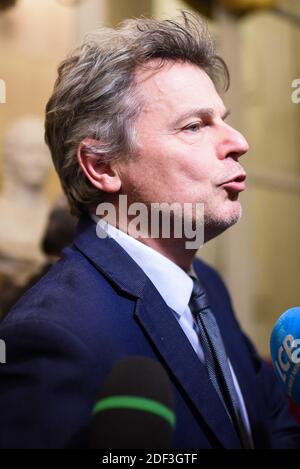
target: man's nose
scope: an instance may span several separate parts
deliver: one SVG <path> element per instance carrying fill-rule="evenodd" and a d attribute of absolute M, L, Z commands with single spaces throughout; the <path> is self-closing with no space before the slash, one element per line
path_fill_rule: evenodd
<path fill-rule="evenodd" d="M 224 158 L 230 157 L 234 159 L 237 159 L 249 151 L 249 144 L 243 135 L 239 131 L 228 125 L 226 125 L 226 129 L 224 129 L 224 132 L 221 147 L 221 157 Z"/>

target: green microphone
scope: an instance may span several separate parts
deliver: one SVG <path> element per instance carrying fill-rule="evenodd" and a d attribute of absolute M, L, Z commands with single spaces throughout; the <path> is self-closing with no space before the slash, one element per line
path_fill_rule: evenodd
<path fill-rule="evenodd" d="M 166 372 L 160 363 L 150 358 L 133 356 L 123 359 L 116 363 L 104 384 L 93 410 L 92 414 L 90 447 L 96 449 L 160 449 L 171 448 L 173 432 L 175 425 L 174 402 L 170 381 Z"/>

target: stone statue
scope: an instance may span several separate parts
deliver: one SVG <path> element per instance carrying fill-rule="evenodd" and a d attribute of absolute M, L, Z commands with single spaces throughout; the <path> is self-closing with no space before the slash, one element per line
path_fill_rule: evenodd
<path fill-rule="evenodd" d="M 38 117 L 26 116 L 15 122 L 8 132 L 4 141 L 3 156 L 3 188 L 0 199 L 0 272 L 16 276 L 20 275 L 29 269 L 31 275 L 33 266 L 43 262 L 43 256 L 40 249 L 40 241 L 46 225 L 49 207 L 43 191 L 45 182 L 50 170 L 51 162 L 48 150 L 44 141 L 44 134 L 43 123 Z"/>

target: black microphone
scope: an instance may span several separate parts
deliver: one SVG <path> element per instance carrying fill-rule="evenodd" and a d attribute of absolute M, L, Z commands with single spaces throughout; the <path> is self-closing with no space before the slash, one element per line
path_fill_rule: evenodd
<path fill-rule="evenodd" d="M 93 416 L 91 424 L 90 445 L 91 449 L 159 449 L 170 448 L 175 424 L 174 401 L 170 382 L 167 373 L 159 363 L 146 357 L 128 357 L 116 363 L 103 386 L 93 410 Z"/>

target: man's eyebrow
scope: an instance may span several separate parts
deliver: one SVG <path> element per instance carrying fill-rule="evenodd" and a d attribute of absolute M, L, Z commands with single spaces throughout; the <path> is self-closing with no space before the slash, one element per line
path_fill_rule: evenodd
<path fill-rule="evenodd" d="M 215 112 L 213 108 L 194 108 L 184 113 L 177 118 L 175 120 L 172 124 L 174 127 L 178 127 L 184 120 L 194 117 L 198 117 L 203 119 L 216 117 L 215 116 Z M 221 117 L 223 121 L 224 120 L 230 115 L 230 109 L 226 109 L 222 115 Z"/>

